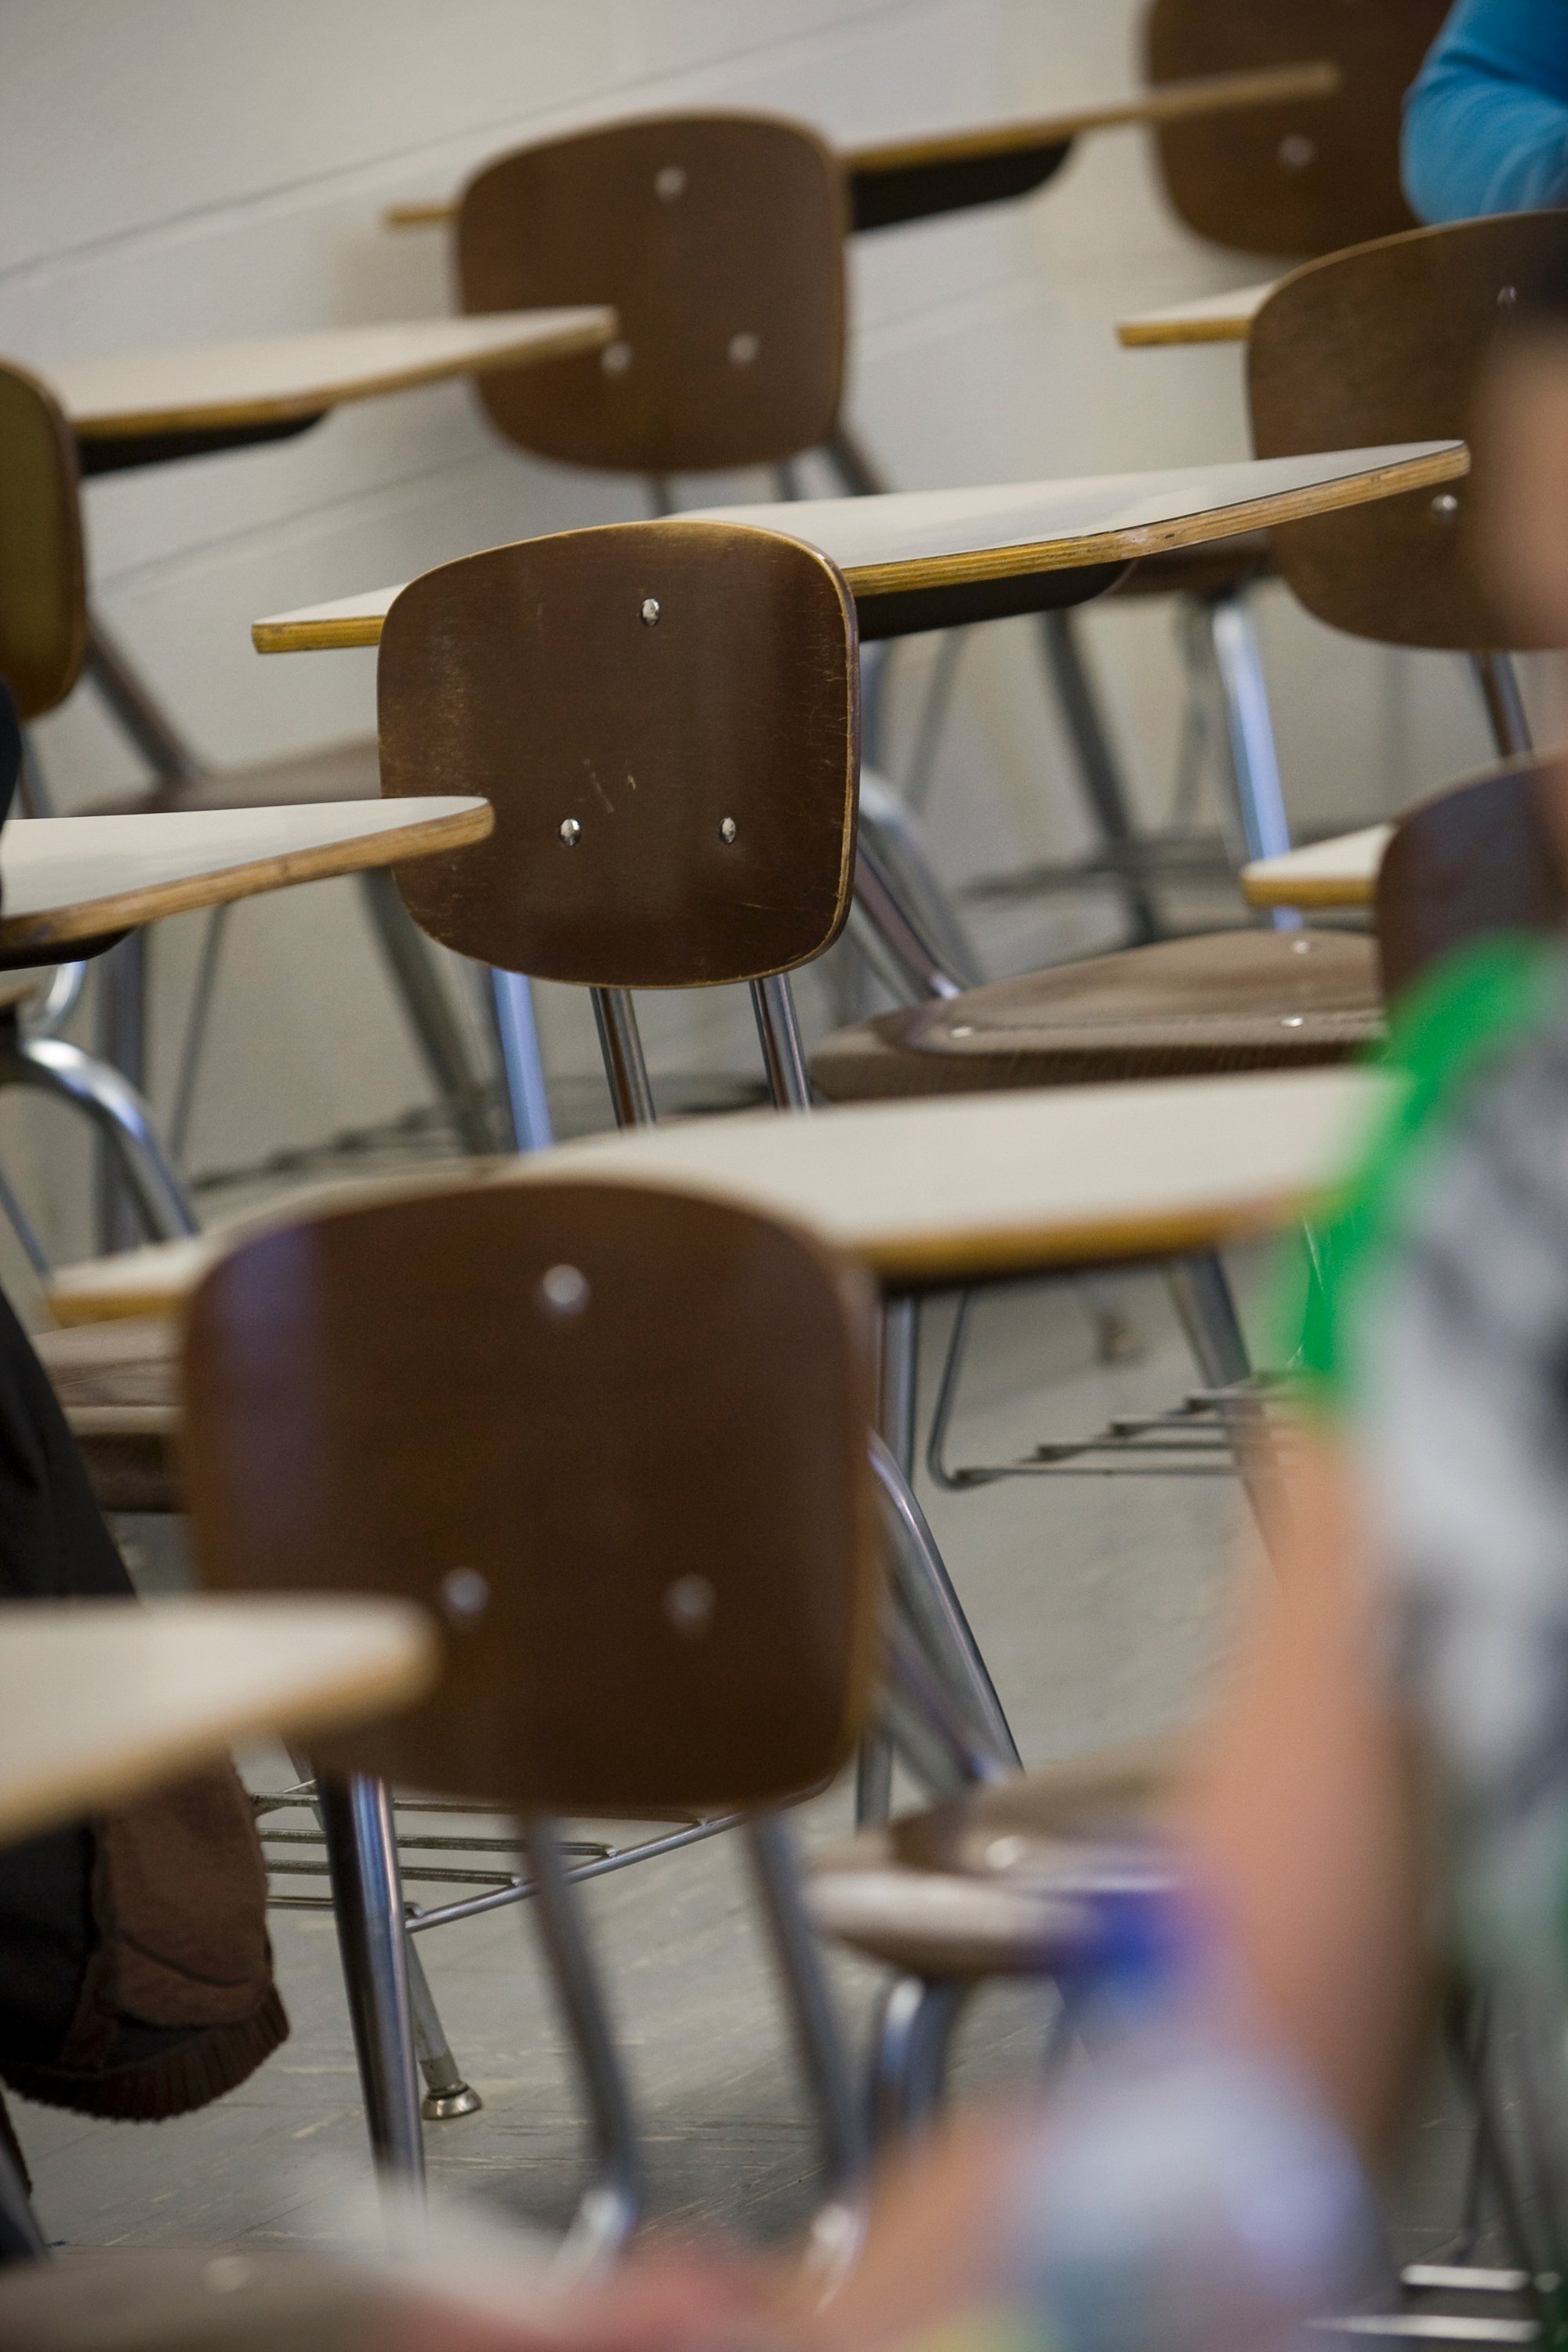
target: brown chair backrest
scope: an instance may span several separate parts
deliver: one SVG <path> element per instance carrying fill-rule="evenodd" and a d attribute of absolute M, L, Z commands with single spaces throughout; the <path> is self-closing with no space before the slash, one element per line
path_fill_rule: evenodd
<path fill-rule="evenodd" d="M 446 1673 L 435 1696 L 401 1718 L 320 1743 L 319 1760 L 416 1787 L 551 1812 L 676 1811 L 768 1803 L 818 1783 L 846 1760 L 863 1725 L 875 1664 L 881 1586 L 868 1476 L 873 1307 L 863 1277 L 807 1234 L 738 1206 L 653 1186 L 537 1181 L 451 1192 L 317 1217 L 252 1241 L 218 1263 L 192 1300 L 185 1350 L 185 1455 L 196 1562 L 207 1584 L 244 1591 L 355 1591 L 411 1597 L 440 1613 L 447 1633 Z"/>
<path fill-rule="evenodd" d="M 79 674 L 86 648 L 86 583 L 75 437 L 51 394 L 40 382 L 16 367 L 0 363 L 0 673 L 23 719 L 41 715 L 66 698 Z"/>
<path fill-rule="evenodd" d="M 1384 855 L 1377 884 L 1377 924 L 1385 997 L 1394 1003 L 1442 958 L 1491 931 L 1557 931 L 1568 917 L 1568 901 L 1555 835 L 1565 830 L 1561 818 L 1555 831 L 1542 805 L 1546 795 L 1568 795 L 1568 772 L 1559 756 L 1513 761 L 1436 795 L 1403 816 Z"/>
<path fill-rule="evenodd" d="M 749 981 L 796 966 L 826 948 L 847 919 L 853 876 L 858 777 L 858 661 L 854 608 L 839 572 L 816 551 L 772 532 L 669 520 L 574 532 L 488 551 L 423 575 L 395 601 L 380 643 L 378 689 L 382 781 L 387 793 L 480 793 L 495 804 L 496 827 L 485 843 L 402 869 L 398 882 L 412 914 L 431 935 L 466 956 L 533 977 L 603 987 L 686 987 Z"/>
<path fill-rule="evenodd" d="M 1163 127 L 1158 147 L 1167 194 L 1179 216 L 1199 234 L 1225 247 L 1256 254 L 1303 259 L 1415 226 L 1400 184 L 1401 104 L 1447 13 L 1451 0 L 1153 0 L 1144 30 L 1149 75 L 1155 82 L 1326 58 L 1340 64 L 1344 79 L 1337 95 Z"/>
<path fill-rule="evenodd" d="M 616 306 L 620 337 L 605 350 L 536 369 L 489 373 L 479 380 L 479 396 L 498 430 L 529 450 L 584 466 L 659 474 L 779 462 L 827 438 L 838 415 L 845 370 L 847 194 L 841 162 L 812 131 L 788 121 L 751 115 L 666 116 L 609 125 L 514 152 L 487 166 L 464 191 L 457 226 L 460 302 L 470 313 L 595 302 Z"/>
<path fill-rule="evenodd" d="M 1568 213 L 1479 219 L 1392 238 L 1312 263 L 1286 278 L 1262 308 L 1247 349 L 1253 444 L 1261 457 L 1468 436 L 1481 364 L 1522 289 L 1537 281 L 1568 236 Z M 1461 483 L 1290 526 L 1273 535 L 1278 568 L 1308 609 L 1335 627 L 1384 642 L 1460 651 L 1524 649 L 1483 586 L 1464 519 L 1470 489 Z"/>

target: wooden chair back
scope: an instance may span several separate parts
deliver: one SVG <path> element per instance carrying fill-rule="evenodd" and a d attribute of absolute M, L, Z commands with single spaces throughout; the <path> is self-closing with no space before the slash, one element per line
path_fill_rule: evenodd
<path fill-rule="evenodd" d="M 1521 295 L 1561 252 L 1568 215 L 1553 213 L 1470 221 L 1373 243 L 1307 266 L 1282 281 L 1254 323 L 1248 349 L 1248 386 L 1255 449 L 1261 457 L 1468 436 L 1482 362 Z M 1481 581 L 1466 518 L 1472 488 L 1457 484 L 1286 527 L 1272 535 L 1278 570 L 1310 612 L 1335 627 L 1387 643 L 1469 652 L 1524 649 Z"/>
<path fill-rule="evenodd" d="M 1296 259 L 1321 255 L 1415 226 L 1399 179 L 1402 102 L 1448 11 L 1451 0 L 1153 0 L 1144 26 L 1148 70 L 1154 82 L 1321 59 L 1338 62 L 1344 79 L 1337 95 L 1211 119 L 1168 124 L 1159 131 L 1160 160 L 1167 194 L 1177 215 L 1198 234 L 1233 250 Z"/>
<path fill-rule="evenodd" d="M 1557 931 L 1568 918 L 1568 897 L 1557 840 L 1568 837 L 1568 809 L 1552 820 L 1546 803 L 1568 798 L 1568 770 L 1560 756 L 1513 761 L 1443 793 L 1404 815 L 1384 855 L 1377 884 L 1377 924 L 1385 996 L 1392 1003 L 1447 955 L 1491 931 Z"/>
<path fill-rule="evenodd" d="M 868 1462 L 874 1311 L 867 1281 L 808 1234 L 730 1203 L 650 1186 L 539 1181 L 466 1189 L 322 1215 L 251 1241 L 218 1263 L 192 1300 L 185 1344 L 185 1458 L 195 1553 L 204 1581 L 229 1591 L 393 1593 L 423 1601 L 444 1622 L 447 1671 L 434 1698 L 397 1719 L 321 1743 L 317 1760 L 412 1787 L 554 1813 L 694 1811 L 767 1804 L 820 1782 L 847 1759 L 865 1722 L 877 1656 L 881 1580 Z"/>
<path fill-rule="evenodd" d="M 461 305 L 469 312 L 591 303 L 613 303 L 620 317 L 619 339 L 601 351 L 538 369 L 489 373 L 479 380 L 479 397 L 499 431 L 525 448 L 570 463 L 658 475 L 778 462 L 828 438 L 838 415 L 845 373 L 847 193 L 841 162 L 812 131 L 787 121 L 750 115 L 671 115 L 608 125 L 520 151 L 489 164 L 463 192 L 457 226 Z"/>
<path fill-rule="evenodd" d="M 66 698 L 79 677 L 86 649 L 86 578 L 75 437 L 47 387 L 22 369 L 0 363 L 0 677 L 8 687 L 21 719 L 40 716 Z"/>
<path fill-rule="evenodd" d="M 830 944 L 847 919 L 853 879 L 858 762 L 858 656 L 854 607 L 839 572 L 816 551 L 769 531 L 668 520 L 579 531 L 484 551 L 423 575 L 395 601 L 380 643 L 378 689 L 382 782 L 387 793 L 480 793 L 494 803 L 496 826 L 485 843 L 402 869 L 398 883 L 414 918 L 434 937 L 468 957 L 530 976 L 602 987 L 690 987 L 760 979 L 803 963 Z"/>

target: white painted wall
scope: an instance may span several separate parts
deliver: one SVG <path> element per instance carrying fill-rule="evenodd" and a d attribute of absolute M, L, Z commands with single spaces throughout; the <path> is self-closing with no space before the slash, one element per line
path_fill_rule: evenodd
<path fill-rule="evenodd" d="M 42 368 L 66 355 L 439 311 L 447 301 L 442 237 L 386 234 L 378 216 L 390 199 L 450 190 L 482 159 L 532 136 L 632 110 L 733 103 L 805 117 L 837 138 L 890 133 L 1121 90 L 1135 76 L 1139 0 L 0 0 L 0 348 Z M 494 540 L 639 511 L 637 488 L 526 461 L 494 442 L 464 387 L 443 387 L 344 411 L 298 442 L 103 481 L 86 493 L 100 604 L 202 751 L 226 765 L 349 737 L 372 723 L 374 655 L 258 659 L 247 643 L 252 616 L 396 578 Z M 1088 142 L 1056 184 L 1031 203 L 865 239 L 854 257 L 854 421 L 899 482 L 911 486 L 1151 465 L 1244 453 L 1239 357 L 1230 351 L 1122 353 L 1110 332 L 1118 312 L 1257 277 L 1257 265 L 1199 247 L 1165 214 L 1141 133 Z M 424 1091 L 345 885 L 322 885 L 248 908 L 237 920 L 192 1150 L 196 1167 L 234 1162 L 396 1112 Z M 1268 658 L 1292 807 L 1303 823 L 1384 809 L 1485 753 L 1479 716 L 1454 665 L 1391 656 L 1329 636 L 1276 594 L 1265 599 Z M 940 861 L 953 877 L 1073 847 L 1084 835 L 1070 774 L 1040 683 L 1027 624 L 979 632 L 967 651 L 931 824 Z M 1107 608 L 1089 623 L 1110 705 L 1145 806 L 1165 804 L 1183 700 L 1166 614 Z M 0 1144 L 59 1245 L 82 1241 L 74 1148 L 0 1104 Z M 131 772 L 84 691 L 38 732 L 50 784 L 67 808 Z M 680 1000 L 650 1021 L 656 1055 L 686 1068 L 746 1046 L 732 1013 Z M 159 1039 L 174 1036 L 198 934 L 191 919 L 159 933 Z M 545 1016 L 556 1066 L 586 1068 L 592 1046 L 580 1005 L 551 994 Z M 928 652 L 910 651 L 894 697 L 894 740 L 906 745 Z M 1033 920 L 1008 942 L 1019 958 L 1092 934 Z M 167 1099 L 166 1050 L 153 1088 Z"/>

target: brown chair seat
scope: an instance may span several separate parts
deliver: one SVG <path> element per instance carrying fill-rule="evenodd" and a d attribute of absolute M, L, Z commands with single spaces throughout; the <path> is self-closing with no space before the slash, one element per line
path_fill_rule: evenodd
<path fill-rule="evenodd" d="M 834 1034 L 811 1056 L 811 1076 L 824 1097 L 841 1100 L 1310 1066 L 1342 1061 L 1381 1036 L 1384 1024 L 1375 941 L 1364 935 L 1327 931 L 1247 930 L 1159 943 L 996 982 L 951 999 L 899 1010 Z"/>
<path fill-rule="evenodd" d="M 806 1886 L 807 1907 L 818 1930 L 900 1972 L 935 1979 L 1033 1973 L 1062 1962 L 1083 1942 L 1086 1923 L 1081 1894 L 1110 1866 L 1124 1875 L 1130 1848 L 1147 1867 L 1150 1837 L 1182 1752 L 1175 1738 L 1155 1738 L 971 1791 L 880 1828 L 865 1831 L 814 1859 Z"/>
<path fill-rule="evenodd" d="M 1191 548 L 1167 550 L 1139 561 L 1111 593 L 1121 598 L 1183 594 L 1210 600 L 1228 594 L 1273 575 L 1274 564 L 1269 534 L 1255 531 Z"/>
<path fill-rule="evenodd" d="M 178 1327 L 173 1319 L 146 1318 L 123 1319 L 36 1334 L 34 1344 L 76 1439 L 100 1508 L 114 1512 L 174 1513 L 185 1507 L 177 1448 L 181 1411 Z"/>

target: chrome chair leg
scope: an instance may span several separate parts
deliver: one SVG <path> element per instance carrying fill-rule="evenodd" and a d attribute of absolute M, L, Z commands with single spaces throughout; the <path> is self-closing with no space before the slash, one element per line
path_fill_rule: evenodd
<path fill-rule="evenodd" d="M 589 2101 L 597 2176 L 581 2201 L 560 2259 L 573 2272 L 594 2270 L 612 2259 L 634 2231 L 646 2202 L 643 2169 L 630 2092 L 618 2055 L 605 2002 L 575 1895 L 569 1881 L 553 1822 L 536 1816 L 522 1824 L 541 1932 L 554 1992 L 561 2005 Z"/>
<path fill-rule="evenodd" d="M 450 2121 L 479 2112 L 484 2105 L 481 2096 L 464 2078 L 453 2056 L 414 1937 L 405 1932 L 405 1960 L 416 2061 L 426 2085 L 421 2111 L 426 2121 Z"/>
<path fill-rule="evenodd" d="M 177 1160 L 184 1161 L 198 1079 L 205 1046 L 219 965 L 233 911 L 232 904 L 222 904 L 209 910 L 181 1045 L 169 1127 L 170 1150 Z"/>
<path fill-rule="evenodd" d="M 337 1929 L 373 2154 L 379 2170 L 408 2189 L 421 2189 L 425 2166 L 405 1922 L 391 1792 L 384 1783 L 361 1774 L 343 1780 L 321 1778 L 317 1786 Z"/>
<path fill-rule="evenodd" d="M 1061 610 L 1038 615 L 1047 676 L 1072 742 L 1086 800 L 1105 845 L 1118 848 L 1133 848 L 1140 837 L 1073 614 Z M 1132 946 L 1163 937 L 1163 927 L 1152 897 L 1136 876 L 1130 876 L 1121 885 Z"/>
<path fill-rule="evenodd" d="M 894 1979 L 884 1997 L 874 2029 L 868 2099 L 874 2144 L 880 2149 L 894 2146 L 933 2123 L 942 2105 L 947 2060 L 953 2032 L 971 1986 L 966 1979 L 904 1976 Z"/>
<path fill-rule="evenodd" d="M 883 1309 L 879 1370 L 879 1422 L 885 1443 L 906 1480 L 913 1475 L 918 1425 L 919 1302 L 911 1298 L 889 1302 Z M 864 1737 L 857 1761 L 856 1821 L 858 1827 L 887 1820 L 891 1812 L 894 1747 L 889 1726 L 879 1720 Z"/>
<path fill-rule="evenodd" d="M 910 812 L 886 780 L 862 764 L 858 807 L 860 835 L 875 852 L 879 869 L 915 927 L 934 950 L 943 968 L 963 987 L 982 985 L 986 976 L 981 960 L 950 893 L 937 877 Z"/>
<path fill-rule="evenodd" d="M 1213 1389 L 1230 1389 L 1251 1377 L 1252 1362 L 1228 1278 L 1219 1256 L 1212 1253 L 1166 1265 L 1166 1284 L 1201 1377 Z M 1266 1411 L 1260 1402 L 1240 1396 L 1231 1405 L 1231 1443 L 1237 1472 L 1267 1548 L 1279 1518 L 1282 1493 L 1279 1468 Z"/>
<path fill-rule="evenodd" d="M 0 1078 L 62 1097 L 89 1118 L 115 1158 L 148 1235 L 158 1241 L 190 1236 L 199 1230 L 194 1207 L 157 1135 L 146 1102 L 115 1069 L 59 1037 L 30 1036 L 12 1024 L 0 1039 Z"/>
<path fill-rule="evenodd" d="M 745 1830 L 752 1869 L 789 2004 L 801 2063 L 810 2086 L 821 2130 L 826 2193 L 811 2231 L 813 2265 L 837 2273 L 847 2267 L 859 2246 L 864 2220 L 861 2193 L 868 2158 L 866 2137 L 854 2090 L 850 2065 L 820 1948 L 805 1909 L 789 1832 L 776 1812 L 751 1816 Z"/>
<path fill-rule="evenodd" d="M 1530 754 L 1535 747 L 1525 708 L 1516 666 L 1510 655 L 1487 652 L 1475 656 L 1473 664 L 1500 757 L 1508 758 Z"/>
<path fill-rule="evenodd" d="M 795 1005 L 787 975 L 778 974 L 748 983 L 770 1092 L 776 1107 L 795 1111 L 805 1111 L 811 1108 L 810 1084 Z"/>
<path fill-rule="evenodd" d="M 486 971 L 488 1004 L 500 1057 L 513 1148 L 520 1153 L 548 1148 L 554 1139 L 531 984 L 525 976 L 489 967 Z"/>
<path fill-rule="evenodd" d="M 654 1124 L 657 1114 L 630 990 L 596 987 L 589 990 L 616 1123 L 621 1128 Z"/>
<path fill-rule="evenodd" d="M 480 1157 L 495 1149 L 483 1078 L 474 1066 L 441 982 L 432 946 L 407 912 L 391 871 L 382 868 L 364 871 L 358 877 L 363 904 L 383 956 L 395 982 L 430 1076 L 440 1097 L 450 1106 L 465 1150 Z"/>
<path fill-rule="evenodd" d="M 914 1491 L 884 1441 L 873 1435 L 869 1460 L 879 1488 L 890 1545 L 893 1589 L 897 1604 L 921 1647 L 969 1723 L 999 1761 L 1021 1769 L 1022 1759 L 984 1660 Z"/>
<path fill-rule="evenodd" d="M 1257 859 L 1287 854 L 1291 846 L 1264 671 L 1251 612 L 1244 592 L 1236 591 L 1207 604 L 1208 636 L 1225 715 L 1226 740 L 1238 811 L 1248 858 Z M 1301 918 L 1294 909 L 1277 909 L 1272 918 L 1274 929 L 1300 929 Z"/>

